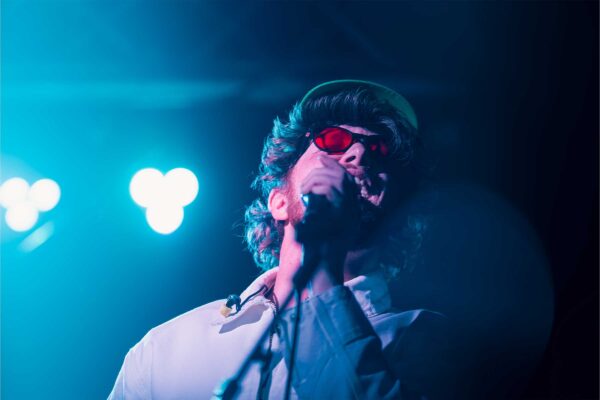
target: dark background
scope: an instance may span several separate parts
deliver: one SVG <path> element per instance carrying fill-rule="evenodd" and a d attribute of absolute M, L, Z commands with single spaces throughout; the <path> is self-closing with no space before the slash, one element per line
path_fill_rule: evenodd
<path fill-rule="evenodd" d="M 32 253 L 18 250 L 26 234 L 15 234 L 2 225 L 2 305 L 2 399 L 59 398 L 64 399 L 103 398 L 109 393 L 126 351 L 152 327 L 204 303 L 240 291 L 259 273 L 241 243 L 239 223 L 245 206 L 256 196 L 248 187 L 258 164 L 262 143 L 274 117 L 285 113 L 312 86 L 323 81 L 342 78 L 371 79 L 395 88 L 410 100 L 419 116 L 421 134 L 436 162 L 435 176 L 442 182 L 473 183 L 507 199 L 529 222 L 541 240 L 551 270 L 555 293 L 555 318 L 551 338 L 537 372 L 527 385 L 526 399 L 598 399 L 598 6 L 596 2 L 458 3 L 306 3 L 2 1 L 2 181 L 13 176 L 54 178 L 62 187 L 62 203 L 39 222 L 53 221 L 56 233 Z M 172 235 L 162 236 L 150 230 L 128 192 L 129 179 L 139 169 L 152 166 L 166 171 L 181 165 L 197 174 L 201 186 L 197 200 L 186 208 L 184 224 Z"/>

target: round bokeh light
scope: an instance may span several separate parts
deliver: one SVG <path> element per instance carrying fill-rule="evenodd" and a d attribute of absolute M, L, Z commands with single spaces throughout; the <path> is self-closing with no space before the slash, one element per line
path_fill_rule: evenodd
<path fill-rule="evenodd" d="M 29 198 L 39 211 L 48 211 L 54 208 L 57 204 L 59 202 L 61 193 L 59 185 L 54 181 L 50 179 L 42 179 L 35 182 L 31 187 L 29 193 Z"/>
<path fill-rule="evenodd" d="M 164 178 L 163 174 L 155 168 L 147 168 L 139 171 L 135 174 L 131 180 L 129 190 L 130 188 L 130 193 L 134 201 L 139 205 L 143 207 L 149 207 L 154 203 L 159 202 L 163 194 Z"/>
<path fill-rule="evenodd" d="M 182 207 L 171 205 L 154 205 L 146 209 L 146 219 L 151 228 L 155 231 L 162 234 L 169 234 L 175 231 L 181 224 L 184 218 L 184 212 Z"/>
<path fill-rule="evenodd" d="M 13 230 L 19 232 L 23 232 L 32 228 L 37 223 L 39 212 L 33 203 L 28 201 L 9 207 L 5 214 L 5 220 L 8 226 Z"/>
<path fill-rule="evenodd" d="M 169 200 L 180 206 L 185 206 L 193 202 L 197 195 L 199 186 L 197 178 L 190 170 L 183 168 L 176 168 L 169 171 L 165 176 L 165 193 L 169 196 Z"/>
<path fill-rule="evenodd" d="M 29 184 L 24 179 L 17 177 L 6 180 L 0 187 L 0 204 L 7 209 L 11 207 L 15 206 L 26 201 L 28 196 L 29 188 Z"/>

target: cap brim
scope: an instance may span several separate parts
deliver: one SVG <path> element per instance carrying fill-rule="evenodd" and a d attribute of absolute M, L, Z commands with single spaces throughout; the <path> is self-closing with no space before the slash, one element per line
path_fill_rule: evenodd
<path fill-rule="evenodd" d="M 359 80 L 336 80 L 323 83 L 316 86 L 306 93 L 300 102 L 300 107 L 304 106 L 308 100 L 312 99 L 344 90 L 359 88 L 363 87 L 369 90 L 379 99 L 387 102 L 397 110 L 400 114 L 404 116 L 409 123 L 414 129 L 418 128 L 417 118 L 413 108 L 407 100 L 401 95 L 395 91 L 387 87 L 374 82 Z"/>

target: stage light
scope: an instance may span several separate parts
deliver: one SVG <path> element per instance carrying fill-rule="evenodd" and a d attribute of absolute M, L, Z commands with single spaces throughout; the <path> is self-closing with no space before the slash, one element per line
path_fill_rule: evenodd
<path fill-rule="evenodd" d="M 134 175 L 130 183 L 130 193 L 134 201 L 139 205 L 143 207 L 149 207 L 154 202 L 160 201 L 161 197 L 165 193 L 162 191 L 164 184 L 164 177 L 162 173 L 156 169 L 152 168 L 147 168 L 139 171 Z"/>
<path fill-rule="evenodd" d="M 6 180 L 0 187 L 0 204 L 6 208 L 5 220 L 9 228 L 18 232 L 24 232 L 34 227 L 38 220 L 40 212 L 48 211 L 54 208 L 60 200 L 60 187 L 54 180 L 48 179 L 41 179 L 37 181 L 30 187 L 26 180 L 20 177 L 17 177 Z"/>
<path fill-rule="evenodd" d="M 184 218 L 184 212 L 182 207 L 176 206 L 169 204 L 164 204 L 162 205 L 154 205 L 146 209 L 146 219 L 151 228 L 155 231 L 162 234 L 169 234 L 175 231 L 181 224 Z"/>
<path fill-rule="evenodd" d="M 130 183 L 130 194 L 135 202 L 146 209 L 146 219 L 150 227 L 157 232 L 163 234 L 169 234 L 175 231 L 181 224 L 184 218 L 184 212 L 183 207 L 189 205 L 197 196 L 199 187 L 197 178 L 190 170 L 183 168 L 176 168 L 171 170 L 164 176 L 159 170 L 152 168 L 147 168 L 139 171 L 134 175 Z"/>
<path fill-rule="evenodd" d="M 48 211 L 54 208 L 59 201 L 61 193 L 59 185 L 54 181 L 50 179 L 42 179 L 35 182 L 31 187 L 29 191 L 29 198 L 39 211 Z"/>
<path fill-rule="evenodd" d="M 34 226 L 38 219 L 38 211 L 33 203 L 28 201 L 26 201 L 21 203 L 10 206 L 5 213 L 5 220 L 8 226 L 13 230 L 19 232 L 27 231 Z"/>
<path fill-rule="evenodd" d="M 180 206 L 185 206 L 190 204 L 196 198 L 198 191 L 198 181 L 195 175 L 190 170 L 183 168 L 176 168 L 169 171 L 165 176 L 165 193 L 169 195 L 170 201 Z"/>
<path fill-rule="evenodd" d="M 24 179 L 17 177 L 6 180 L 0 187 L 0 204 L 7 209 L 11 207 L 22 203 L 26 201 L 28 196 L 29 188 L 29 184 Z"/>

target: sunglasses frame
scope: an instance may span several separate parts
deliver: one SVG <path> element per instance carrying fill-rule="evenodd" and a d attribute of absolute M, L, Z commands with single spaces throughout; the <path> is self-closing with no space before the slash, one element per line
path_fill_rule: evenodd
<path fill-rule="evenodd" d="M 317 130 L 310 130 L 310 138 L 317 148 L 330 154 L 342 154 L 350 148 L 357 142 L 360 142 L 370 154 L 376 154 L 381 157 L 387 157 L 389 154 L 389 146 L 384 136 L 379 134 L 375 135 L 367 135 L 359 134 L 338 126 L 328 126 Z M 350 134 L 352 139 L 349 145 L 345 148 L 339 151 L 331 151 L 318 145 L 316 139 L 320 135 L 327 129 L 338 129 Z M 383 153 L 381 150 L 382 141 L 386 146 L 387 152 Z M 374 150 L 371 149 L 371 144 L 376 144 L 378 149 Z"/>

